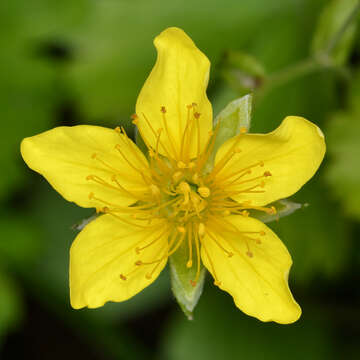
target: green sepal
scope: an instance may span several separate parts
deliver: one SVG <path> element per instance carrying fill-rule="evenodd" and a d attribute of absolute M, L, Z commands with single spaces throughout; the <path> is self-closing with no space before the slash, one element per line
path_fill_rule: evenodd
<path fill-rule="evenodd" d="M 261 211 L 255 210 L 249 210 L 250 216 L 256 218 L 264 223 L 268 223 L 279 219 L 279 218 L 287 216 L 300 209 L 304 207 L 308 206 L 308 204 L 303 204 L 297 203 L 287 199 L 283 199 L 272 203 L 267 206 L 268 207 L 273 206 L 277 211 L 273 214 L 269 214 Z"/>
<path fill-rule="evenodd" d="M 101 214 L 96 213 L 87 218 L 83 219 L 71 226 L 71 229 L 75 230 L 80 231 L 87 225 L 91 222 L 98 218 Z"/>
<path fill-rule="evenodd" d="M 324 8 L 320 16 L 314 35 L 311 47 L 311 51 L 320 62 L 331 62 L 336 65 L 343 65 L 346 61 L 349 55 L 355 38 L 356 28 L 357 25 L 355 20 L 356 12 L 354 12 L 359 5 L 358 0 L 332 0 Z M 350 19 L 352 22 L 348 24 L 347 23 Z M 354 18 L 350 17 L 354 14 Z M 347 25 L 346 29 L 343 25 Z"/>
<path fill-rule="evenodd" d="M 214 129 L 219 126 L 214 145 L 213 150 L 209 158 L 205 168 L 207 172 L 211 171 L 215 158 L 216 153 L 222 144 L 231 138 L 239 134 L 241 129 L 245 128 L 248 132 L 251 122 L 252 100 L 252 94 L 248 94 L 232 101 L 218 114 L 214 121 Z"/>
<path fill-rule="evenodd" d="M 187 246 L 183 245 L 169 258 L 169 262 L 171 282 L 171 287 L 174 295 L 183 312 L 189 320 L 193 320 L 193 312 L 202 293 L 206 272 L 206 268 L 200 263 L 200 275 L 194 287 L 191 283 L 195 278 L 197 269 L 196 258 L 196 252 L 193 257 L 193 263 L 191 268 L 187 268 L 186 264 L 188 260 Z"/>

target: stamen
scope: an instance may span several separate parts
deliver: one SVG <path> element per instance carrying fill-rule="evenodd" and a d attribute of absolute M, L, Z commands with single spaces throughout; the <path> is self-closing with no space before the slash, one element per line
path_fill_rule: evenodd
<path fill-rule="evenodd" d="M 198 190 L 197 190 L 200 195 L 204 198 L 206 198 L 210 196 L 210 189 L 208 187 L 202 186 L 204 187 L 199 187 Z"/>

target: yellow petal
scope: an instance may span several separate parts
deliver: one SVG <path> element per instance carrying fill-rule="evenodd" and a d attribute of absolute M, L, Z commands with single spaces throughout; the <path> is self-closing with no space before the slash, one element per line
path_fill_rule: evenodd
<path fill-rule="evenodd" d="M 199 148 L 203 148 L 208 138 L 208 134 L 212 127 L 212 107 L 206 96 L 206 90 L 208 82 L 210 63 L 206 56 L 197 48 L 193 42 L 180 28 L 168 28 L 153 40 L 158 53 L 156 63 L 144 85 L 139 95 L 136 106 L 136 111 L 138 118 L 138 127 L 146 142 L 155 148 L 158 129 L 163 129 L 160 139 L 159 151 L 163 154 L 179 160 L 188 157 L 195 157 Z M 200 145 L 198 145 L 198 124 L 200 128 Z M 194 116 L 195 112 L 200 114 L 199 120 Z M 189 110 L 188 106 L 193 103 L 197 104 Z M 166 113 L 160 112 L 163 106 Z M 183 137 L 185 145 L 181 145 Z"/>
<path fill-rule="evenodd" d="M 136 146 L 122 134 L 107 128 L 81 125 L 72 127 L 59 127 L 32 137 L 24 139 L 21 144 L 21 155 L 29 167 L 44 176 L 48 181 L 66 200 L 74 202 L 83 207 L 103 207 L 108 204 L 89 198 L 89 194 L 93 193 L 95 197 L 118 205 L 126 205 L 136 201 L 135 192 L 145 192 L 146 188 L 141 172 L 146 175 L 148 167 L 147 160 Z M 127 161 L 115 147 L 119 143 L 121 152 L 126 156 Z M 114 175 L 116 180 L 125 189 L 121 189 L 114 180 Z M 125 192 L 130 188 L 132 193 Z M 98 184 L 103 180 L 104 184 Z M 135 171 L 134 167 L 140 169 Z"/>
<path fill-rule="evenodd" d="M 217 281 L 214 282 L 222 289 L 226 291 L 232 296 L 237 307 L 247 314 L 263 321 L 273 321 L 284 324 L 296 321 L 301 316 L 301 309 L 293 298 L 288 286 L 288 276 L 292 261 L 287 249 L 276 235 L 265 225 L 256 219 L 239 216 L 230 216 L 225 218 L 227 223 L 222 225 L 217 221 L 208 225 L 208 230 L 213 238 L 208 235 L 204 237 L 201 253 L 203 263 Z M 233 253 L 232 257 L 227 256 L 229 252 Z M 256 243 L 260 239 L 261 243 Z M 221 250 L 219 243 L 223 248 Z"/>
<path fill-rule="evenodd" d="M 143 227 L 144 223 L 130 218 L 122 217 L 126 223 L 114 217 L 109 213 L 98 218 L 85 227 L 83 231 L 79 234 L 72 245 L 70 252 L 70 294 L 72 307 L 76 309 L 84 307 L 94 308 L 102 306 L 107 301 L 121 302 L 130 298 L 152 283 L 157 277 L 166 264 L 166 257 L 158 263 L 150 265 L 135 265 L 136 261 L 150 262 L 158 259 L 166 254 L 167 246 L 166 229 L 163 222 L 152 222 L 152 226 Z M 136 247 L 141 248 L 151 243 L 155 242 L 137 254 Z M 135 225 L 129 225 L 129 220 Z"/>
<path fill-rule="evenodd" d="M 300 189 L 315 173 L 322 161 L 325 153 L 325 145 L 324 136 L 320 129 L 314 124 L 301 117 L 290 116 L 285 118 L 277 129 L 267 134 L 244 134 L 231 139 L 221 146 L 217 154 L 215 163 L 219 169 L 215 168 L 217 183 L 224 189 L 232 193 L 232 198 L 240 202 L 250 200 L 252 205 L 265 205 L 279 199 L 288 197 Z M 220 170 L 221 164 L 227 164 Z M 249 169 L 252 173 L 246 173 Z"/>

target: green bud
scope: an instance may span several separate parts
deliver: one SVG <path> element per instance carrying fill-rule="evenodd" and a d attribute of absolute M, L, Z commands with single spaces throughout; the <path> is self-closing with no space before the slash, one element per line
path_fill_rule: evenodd
<path fill-rule="evenodd" d="M 354 40 L 356 29 L 356 21 L 354 21 L 359 9 L 359 0 L 332 0 L 323 10 L 320 16 L 317 27 L 315 31 L 314 37 L 312 42 L 311 51 L 318 60 L 326 65 L 343 65 L 346 61 L 350 53 Z"/>

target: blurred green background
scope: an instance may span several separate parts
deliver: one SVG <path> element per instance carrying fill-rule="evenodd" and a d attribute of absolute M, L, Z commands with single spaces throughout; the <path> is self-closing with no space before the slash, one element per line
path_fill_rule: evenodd
<path fill-rule="evenodd" d="M 1 0 L 0 5 L 0 124 L 1 128 L 0 223 L 0 359 L 141 359 L 197 360 L 228 359 L 359 359 L 360 313 L 359 267 L 360 263 L 360 140 L 357 135 L 360 130 L 360 35 L 357 28 L 359 17 L 353 10 L 358 4 L 358 0 L 221 0 L 168 1 L 160 0 Z M 290 284 L 295 297 L 303 308 L 303 315 L 297 323 L 287 326 L 259 322 L 242 314 L 233 304 L 230 296 L 215 288 L 209 278 L 192 321 L 187 321 L 171 294 L 168 272 L 164 272 L 154 284 L 126 303 L 105 305 L 102 309 L 74 311 L 70 308 L 68 285 L 68 251 L 76 233 L 71 226 L 92 213 L 65 201 L 39 176 L 26 167 L 19 154 L 20 140 L 59 125 L 94 124 L 114 127 L 121 124 L 132 134 L 130 123 L 137 95 L 155 60 L 152 39 L 169 25 L 183 28 L 213 63 L 208 93 L 216 114 L 231 100 L 253 90 L 255 95 L 252 131 L 266 132 L 275 128 L 287 114 L 304 116 L 319 125 L 325 133 L 328 149 L 326 158 L 317 175 L 294 197 L 296 201 L 310 205 L 271 225 L 291 251 L 294 263 L 290 276 Z"/>

